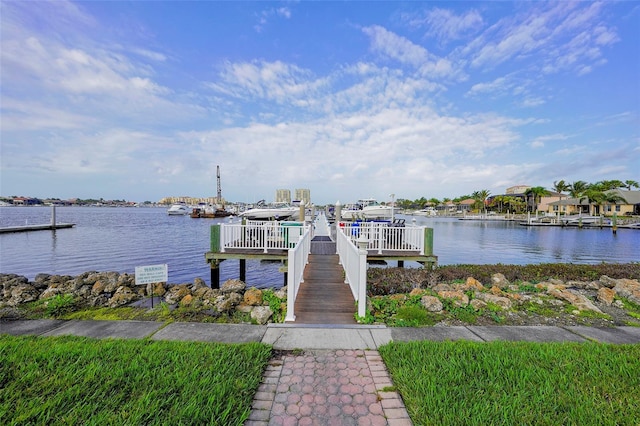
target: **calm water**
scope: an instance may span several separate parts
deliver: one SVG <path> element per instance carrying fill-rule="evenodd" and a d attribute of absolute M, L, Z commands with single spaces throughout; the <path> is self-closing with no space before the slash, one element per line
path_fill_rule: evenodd
<path fill-rule="evenodd" d="M 203 254 L 209 250 L 209 225 L 226 219 L 193 219 L 188 216 L 167 216 L 165 208 L 102 208 L 58 207 L 56 211 L 57 223 L 76 223 L 75 228 L 52 231 L 0 234 L 0 273 L 15 273 L 33 279 L 37 273 L 76 275 L 88 271 L 113 271 L 133 273 L 136 266 L 166 263 L 169 267 L 169 283 L 192 282 L 197 276 L 209 283 L 210 271 Z M 467 221 L 453 219 L 416 217 L 416 223 L 434 227 L 434 251 L 441 265 L 466 263 L 479 264 L 491 263 L 519 264 L 561 262 L 582 263 L 623 263 L 640 261 L 640 230 L 619 229 L 616 236 L 610 230 L 545 227 L 524 227 L 516 223 Z M 0 212 L 0 227 L 15 225 L 51 223 L 51 207 L 1 207 Z M 247 261 L 247 284 L 259 287 L 282 286 L 283 274 L 277 271 L 281 264 Z M 238 277 L 238 261 L 228 260 L 221 263 L 221 280 Z M 411 223 L 414 217 L 406 216 L 407 223 Z"/>

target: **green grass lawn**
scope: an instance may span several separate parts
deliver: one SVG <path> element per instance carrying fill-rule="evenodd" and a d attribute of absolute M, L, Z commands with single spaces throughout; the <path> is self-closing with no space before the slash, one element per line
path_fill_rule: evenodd
<path fill-rule="evenodd" d="M 504 342 L 486 343 L 464 342 L 411 342 L 387 344 L 379 349 L 415 425 L 640 425 L 640 345 L 607 345 L 592 343 L 546 343 Z"/>
<path fill-rule="evenodd" d="M 259 343 L 241 344 L 230 344 L 136 340 L 100 340 L 78 337 L 22 337 L 0 336 L 0 425 L 241 425 L 250 413 L 253 396 L 261 381 L 263 371 L 271 355 L 271 347 Z"/>

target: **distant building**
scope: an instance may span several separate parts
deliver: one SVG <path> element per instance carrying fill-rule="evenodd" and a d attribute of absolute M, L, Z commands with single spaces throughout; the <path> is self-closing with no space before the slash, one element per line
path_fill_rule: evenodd
<path fill-rule="evenodd" d="M 527 185 L 516 185 L 506 189 L 506 194 L 509 195 L 522 194 L 526 193 L 527 190 L 531 188 L 531 186 Z"/>
<path fill-rule="evenodd" d="M 300 201 L 300 203 L 305 205 L 310 203 L 311 201 L 310 190 L 308 189 L 295 189 L 294 194 L 294 198 L 296 201 Z"/>
<path fill-rule="evenodd" d="M 42 204 L 41 200 L 37 198 L 27 197 L 16 197 L 14 198 L 13 199 L 13 204 L 21 206 L 36 205 Z"/>
<path fill-rule="evenodd" d="M 275 202 L 291 203 L 291 191 L 288 189 L 277 189 L 276 191 L 275 198 Z"/>
<path fill-rule="evenodd" d="M 166 205 L 181 203 L 184 203 L 190 206 L 205 205 L 216 205 L 225 204 L 225 199 L 218 200 L 218 197 L 200 197 L 178 196 L 173 196 L 169 197 L 165 197 L 159 200 L 157 204 Z"/>

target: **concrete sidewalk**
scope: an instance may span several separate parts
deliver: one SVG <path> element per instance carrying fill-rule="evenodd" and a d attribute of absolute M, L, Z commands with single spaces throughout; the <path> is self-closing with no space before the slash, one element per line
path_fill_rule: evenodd
<path fill-rule="evenodd" d="M 70 321 L 48 320 L 17 320 L 0 323 L 0 334 L 53 336 L 72 335 L 96 338 L 122 338 L 232 343 L 263 342 L 278 350 L 301 350 L 274 357 L 269 363 L 253 399 L 251 412 L 244 426 L 299 425 L 360 425 L 412 426 L 412 423 L 401 396 L 394 388 L 392 380 L 377 350 L 380 346 L 393 341 L 403 342 L 416 340 L 449 341 L 462 340 L 484 342 L 499 340 L 549 342 L 565 342 L 640 343 L 640 328 L 628 327 L 604 328 L 533 326 L 522 327 L 500 326 L 439 326 L 423 328 L 388 328 L 384 326 L 358 326 L 272 324 L 265 326 L 238 324 L 175 323 L 168 324 L 140 321 Z"/>
<path fill-rule="evenodd" d="M 376 349 L 392 341 L 403 342 L 418 340 L 442 341 L 449 340 L 493 341 L 498 340 L 544 342 L 582 342 L 591 341 L 616 344 L 640 344 L 640 327 L 626 327 L 599 328 L 580 326 L 567 327 L 545 326 L 439 326 L 420 328 L 388 328 L 384 326 L 353 325 L 349 326 L 323 325 L 270 324 L 265 326 L 238 324 L 177 323 L 167 324 L 148 321 L 81 321 L 43 320 L 16 320 L 0 322 L 0 334 L 53 336 L 72 335 L 99 338 L 132 338 L 139 339 L 197 341 L 233 343 L 260 342 L 271 345 L 278 350 L 308 349 L 313 350 L 357 350 Z"/>

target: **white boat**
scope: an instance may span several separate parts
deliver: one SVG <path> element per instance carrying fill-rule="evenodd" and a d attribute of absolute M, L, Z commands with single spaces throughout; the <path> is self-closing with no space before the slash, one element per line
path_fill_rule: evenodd
<path fill-rule="evenodd" d="M 375 199 L 369 198 L 371 199 L 360 199 L 354 206 L 350 206 L 341 212 L 341 217 L 346 220 L 365 219 L 391 219 L 396 208 L 389 205 L 385 205 L 378 203 Z"/>
<path fill-rule="evenodd" d="M 239 216 L 252 220 L 268 220 L 272 219 L 277 220 L 294 220 L 298 218 L 299 214 L 299 207 L 292 206 L 286 203 L 274 203 L 270 205 L 259 204 L 258 207 L 247 210 L 239 214 Z"/>
<path fill-rule="evenodd" d="M 419 210 L 415 211 L 412 215 L 423 216 L 436 216 L 437 212 L 434 207 L 426 207 L 426 208 Z"/>
<path fill-rule="evenodd" d="M 167 211 L 168 216 L 169 215 L 186 215 L 190 213 L 189 209 L 187 205 L 182 203 L 176 203 L 171 206 Z"/>

